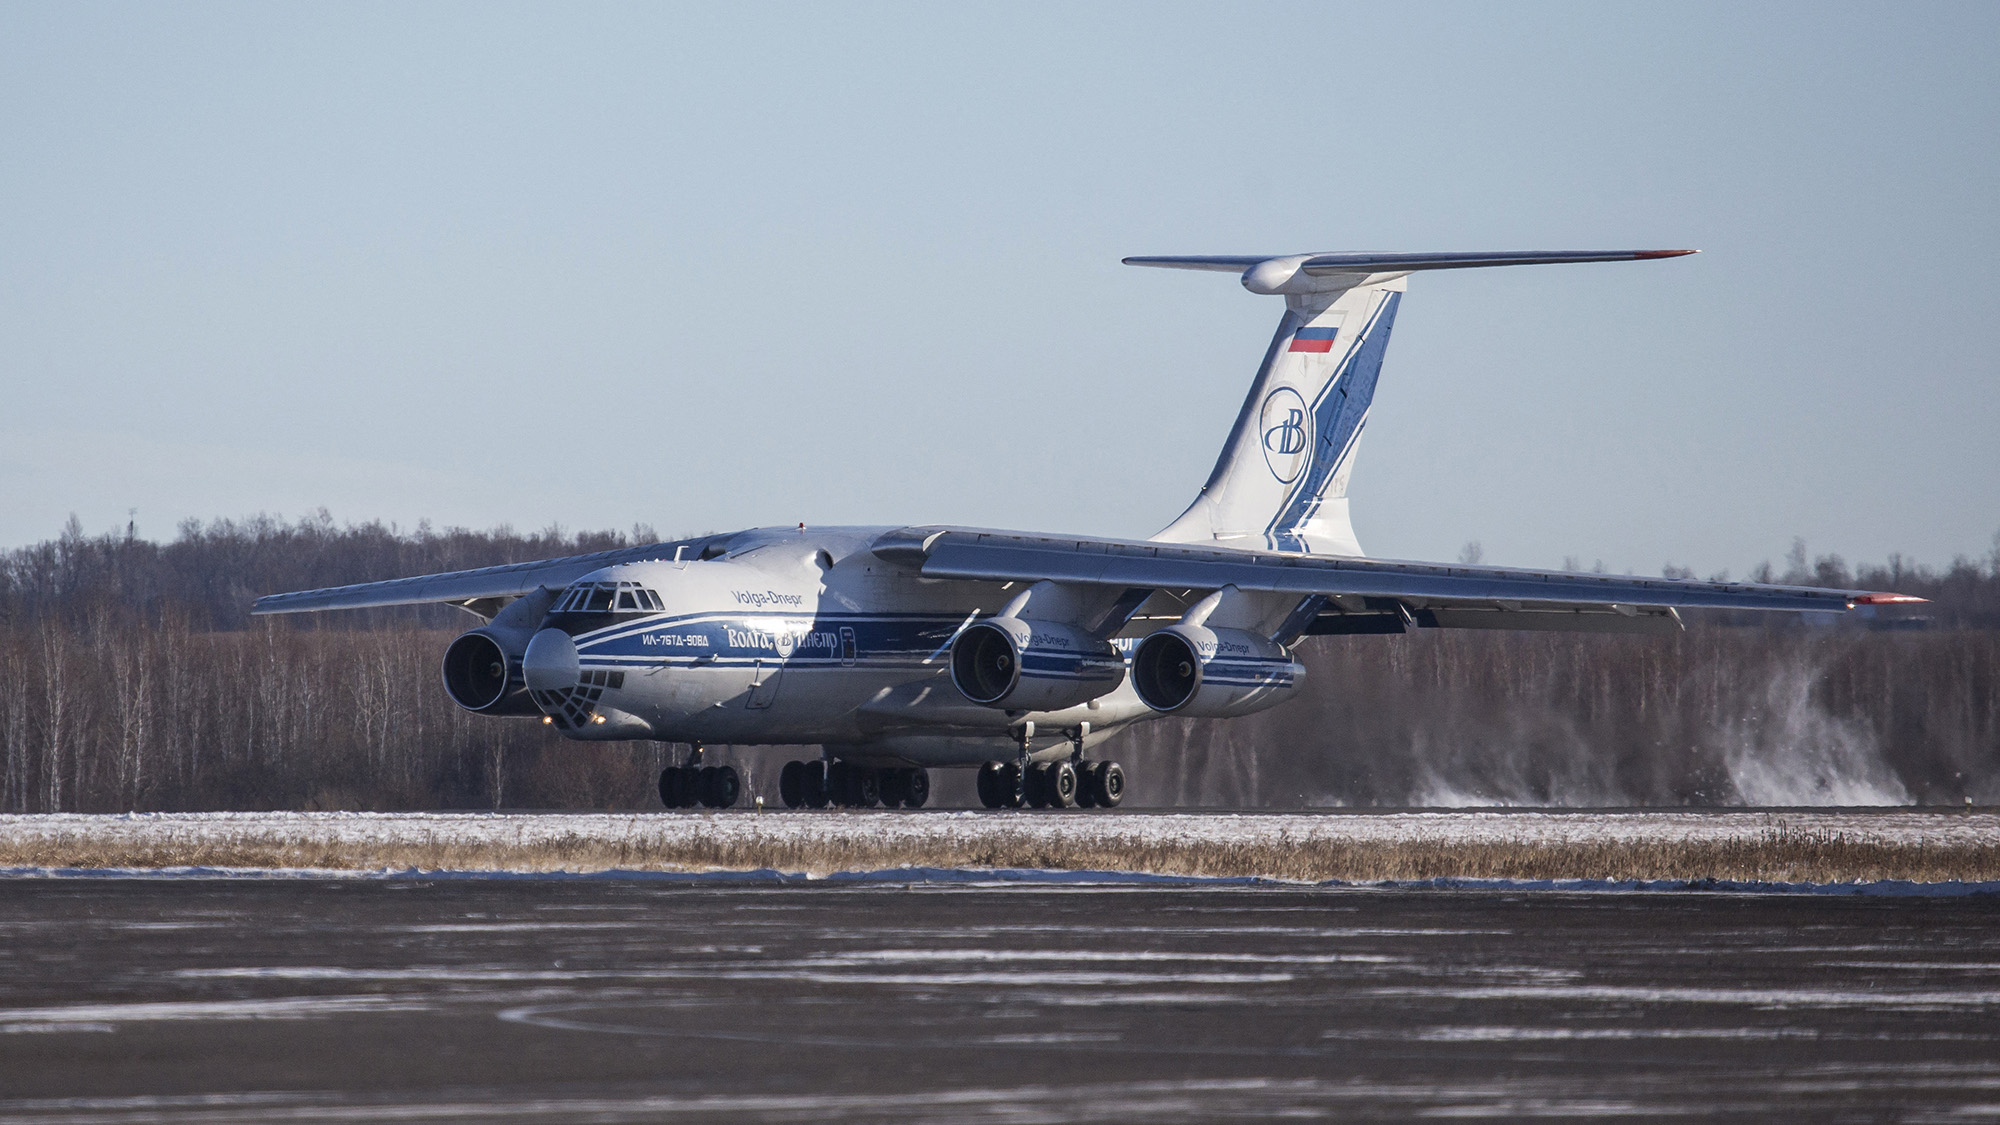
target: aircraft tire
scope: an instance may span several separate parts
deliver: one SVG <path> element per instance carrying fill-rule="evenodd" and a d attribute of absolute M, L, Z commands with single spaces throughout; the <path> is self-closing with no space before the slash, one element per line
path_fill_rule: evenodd
<path fill-rule="evenodd" d="M 740 775 L 733 766 L 726 765 L 716 768 L 709 784 L 710 808 L 725 809 L 733 807 L 740 798 L 742 788 Z"/>
<path fill-rule="evenodd" d="M 836 807 L 847 807 L 851 801 L 849 789 L 849 766 L 844 762 L 835 760 L 826 764 L 826 789 L 829 805 Z"/>
<path fill-rule="evenodd" d="M 1047 766 L 1040 764 L 1030 764 L 1023 787 L 1025 804 L 1029 807 L 1038 809 L 1047 807 L 1049 803 L 1046 786 Z"/>
<path fill-rule="evenodd" d="M 779 790 L 781 800 L 788 809 L 796 809 L 805 805 L 805 781 L 806 765 L 802 762 L 794 760 L 786 762 L 780 773 Z"/>
<path fill-rule="evenodd" d="M 850 790 L 854 807 L 866 809 L 874 807 L 881 798 L 880 777 L 877 771 L 865 768 L 855 768 L 850 771 Z"/>
<path fill-rule="evenodd" d="M 715 786 L 719 768 L 713 766 L 701 767 L 695 775 L 694 794 L 697 802 L 703 807 L 715 807 Z"/>
<path fill-rule="evenodd" d="M 912 768 L 905 771 L 902 788 L 905 807 L 914 809 L 923 807 L 927 802 L 930 791 L 930 783 L 927 771 L 922 768 Z"/>
<path fill-rule="evenodd" d="M 1075 806 L 1078 787 L 1078 779 L 1072 764 L 1066 761 L 1060 761 L 1043 766 L 1042 772 L 1042 790 L 1045 802 L 1050 808 L 1065 809 Z"/>
<path fill-rule="evenodd" d="M 1125 790 L 1124 772 L 1117 762 L 1101 762 L 1093 771 L 1094 796 L 1097 806 L 1105 808 L 1116 808 L 1122 801 Z"/>
<path fill-rule="evenodd" d="M 1096 770 L 1096 763 L 1082 763 L 1075 768 L 1077 782 L 1075 797 L 1075 806 L 1081 809 L 1088 809 L 1096 806 L 1094 777 Z"/>
<path fill-rule="evenodd" d="M 823 761 L 801 762 L 803 768 L 801 777 L 802 795 L 805 806 L 814 809 L 823 809 L 829 804 L 830 796 L 825 765 Z"/>
<path fill-rule="evenodd" d="M 891 767 L 886 767 L 877 771 L 878 785 L 882 806 L 892 809 L 903 805 L 906 796 L 903 784 L 905 771 Z"/>
<path fill-rule="evenodd" d="M 1021 773 L 1021 767 L 1016 763 L 1002 764 L 995 781 L 995 791 L 998 802 L 996 807 L 1009 808 L 1021 808 L 1025 802 L 1023 792 L 1025 781 Z"/>
<path fill-rule="evenodd" d="M 663 803 L 667 808 L 676 809 L 691 807 L 696 804 L 696 791 L 697 771 L 691 768 L 675 766 L 662 771 L 660 788 Z"/>
<path fill-rule="evenodd" d="M 989 761 L 979 766 L 976 782 L 977 793 L 982 806 L 989 809 L 1002 807 L 999 791 L 999 780 L 1004 767 L 998 762 Z"/>

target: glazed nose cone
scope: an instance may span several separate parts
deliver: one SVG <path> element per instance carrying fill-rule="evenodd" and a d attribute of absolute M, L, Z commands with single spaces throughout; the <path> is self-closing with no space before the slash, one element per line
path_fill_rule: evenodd
<path fill-rule="evenodd" d="M 546 628 L 536 633 L 530 640 L 523 657 L 523 670 L 529 689 L 537 691 L 551 691 L 576 686 L 580 676 L 580 658 L 571 636 L 558 629 Z"/>

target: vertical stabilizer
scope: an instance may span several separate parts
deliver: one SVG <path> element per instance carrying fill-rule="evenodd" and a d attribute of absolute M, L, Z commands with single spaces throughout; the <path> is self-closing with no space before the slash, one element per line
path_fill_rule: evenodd
<path fill-rule="evenodd" d="M 1362 554 L 1349 518 L 1348 483 L 1408 274 L 1421 270 L 1509 265 L 1632 260 L 1678 256 L 1694 251 L 1538 251 L 1458 254 L 1328 254 L 1258 257 L 1126 258 L 1128 264 L 1241 273 L 1242 284 L 1252 292 L 1285 297 L 1285 313 L 1217 463 L 1198 497 L 1178 519 L 1153 537 L 1157 541 L 1214 543 L 1253 549 L 1354 556 Z"/>

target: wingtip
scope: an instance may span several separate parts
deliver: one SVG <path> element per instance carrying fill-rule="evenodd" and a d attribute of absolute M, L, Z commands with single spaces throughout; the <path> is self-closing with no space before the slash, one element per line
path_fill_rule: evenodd
<path fill-rule="evenodd" d="M 1669 249 L 1667 250 L 1651 250 L 1635 252 L 1634 257 L 1641 260 L 1668 258 L 1697 254 L 1700 250 L 1690 249 Z"/>
<path fill-rule="evenodd" d="M 1913 604 L 1928 604 L 1928 599 L 1912 595 L 1885 592 L 1864 593 L 1852 599 L 1852 605 L 1890 605 Z"/>

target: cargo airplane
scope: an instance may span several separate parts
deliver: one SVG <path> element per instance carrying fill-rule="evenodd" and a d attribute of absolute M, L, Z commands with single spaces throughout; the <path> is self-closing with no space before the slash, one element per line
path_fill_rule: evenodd
<path fill-rule="evenodd" d="M 1348 481 L 1409 275 L 1439 269 L 1665 259 L 1691 250 L 1127 258 L 1130 265 L 1235 273 L 1250 292 L 1282 298 L 1286 308 L 1211 475 L 1187 510 L 1147 541 L 1047 535 L 953 526 L 762 528 L 556 559 L 261 597 L 256 614 L 436 603 L 453 604 L 484 620 L 444 650 L 442 686 L 459 707 L 483 715 L 532 717 L 574 741 L 660 740 L 689 746 L 688 762 L 665 770 L 659 790 L 667 807 L 733 806 L 742 786 L 733 767 L 699 764 L 704 743 L 817 746 L 818 754 L 786 763 L 778 787 L 787 806 L 923 806 L 932 768 L 977 768 L 980 800 L 988 807 L 1116 807 L 1126 790 L 1123 769 L 1095 752 L 1123 726 L 1164 716 L 1236 717 L 1275 706 L 1299 693 L 1306 675 L 1294 648 L 1306 636 L 1403 633 L 1427 629 L 1512 629 L 1675 634 L 1681 608 L 1835 612 L 1911 598 L 1863 591 L 1627 577 L 1368 558 L 1349 523 Z"/>

